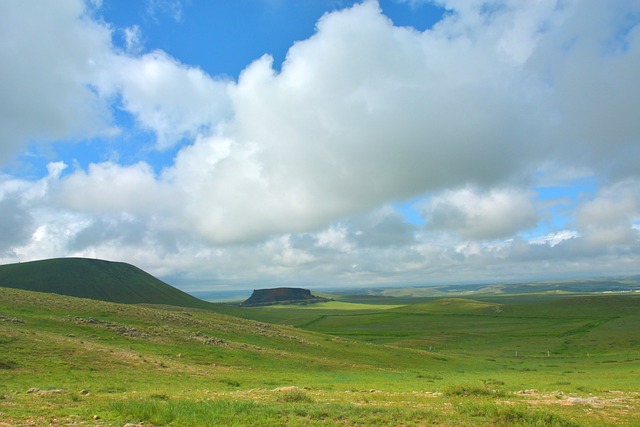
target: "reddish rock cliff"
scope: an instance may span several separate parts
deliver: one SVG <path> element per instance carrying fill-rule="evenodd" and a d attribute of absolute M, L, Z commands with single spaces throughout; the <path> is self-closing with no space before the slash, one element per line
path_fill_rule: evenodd
<path fill-rule="evenodd" d="M 312 295 L 309 290 L 300 288 L 291 288 L 281 287 L 283 288 L 264 289 L 254 290 L 250 298 L 241 303 L 242 306 L 256 306 L 276 304 L 301 303 L 310 303 L 328 301 L 328 299 Z"/>

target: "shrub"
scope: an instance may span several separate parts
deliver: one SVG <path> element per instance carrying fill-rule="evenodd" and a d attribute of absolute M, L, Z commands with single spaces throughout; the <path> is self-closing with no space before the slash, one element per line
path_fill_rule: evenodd
<path fill-rule="evenodd" d="M 290 403 L 310 403 L 314 402 L 313 398 L 306 393 L 300 390 L 291 390 L 293 391 L 288 391 L 281 394 L 278 399 L 279 402 Z"/>
<path fill-rule="evenodd" d="M 463 397 L 472 396 L 496 396 L 504 394 L 498 390 L 493 390 L 486 387 L 479 386 L 475 385 L 454 385 L 444 390 L 444 394 L 448 396 L 465 396 Z"/>

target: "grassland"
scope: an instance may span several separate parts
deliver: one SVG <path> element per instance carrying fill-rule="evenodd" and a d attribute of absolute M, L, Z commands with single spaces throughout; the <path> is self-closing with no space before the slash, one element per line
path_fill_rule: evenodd
<path fill-rule="evenodd" d="M 237 308 L 219 305 L 215 312 L 202 309 L 118 304 L 0 287 L 0 425 L 83 425 L 87 426 L 160 425 L 445 425 L 520 425 L 525 426 L 638 425 L 637 413 L 640 408 L 640 343 L 638 337 L 640 297 L 632 294 L 576 297 L 487 300 L 454 298 L 429 300 L 413 304 L 391 304 L 389 299 L 373 300 L 362 306 L 350 299 L 302 307 Z"/>

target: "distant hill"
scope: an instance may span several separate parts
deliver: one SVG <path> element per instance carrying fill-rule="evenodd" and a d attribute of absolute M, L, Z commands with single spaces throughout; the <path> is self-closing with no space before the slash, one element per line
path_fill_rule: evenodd
<path fill-rule="evenodd" d="M 4 287 L 43 292 L 121 303 L 133 303 L 160 304 L 196 308 L 209 308 L 210 304 L 171 286 L 140 269 L 127 263 L 81 258 L 59 258 L 13 264 L 0 265 L 0 286 Z"/>
<path fill-rule="evenodd" d="M 264 289 L 254 290 L 252 294 L 248 299 L 241 303 L 242 306 L 260 306 L 276 304 L 314 303 L 317 302 L 329 301 L 329 299 L 312 295 L 310 291 L 306 289 L 281 287 L 281 288 Z"/>
<path fill-rule="evenodd" d="M 360 290 L 361 293 L 365 293 L 370 297 L 419 298 L 470 297 L 505 295 L 545 294 L 554 293 L 579 294 L 629 292 L 640 292 L 640 276 L 630 276 L 621 278 L 601 279 L 586 279 L 551 281 L 512 283 L 480 284 L 454 285 L 445 285 L 422 287 L 384 288 Z M 359 292 L 351 290 L 356 294 Z"/>

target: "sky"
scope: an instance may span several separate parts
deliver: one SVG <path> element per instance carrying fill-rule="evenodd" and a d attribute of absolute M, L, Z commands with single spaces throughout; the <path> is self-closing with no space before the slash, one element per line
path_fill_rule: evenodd
<path fill-rule="evenodd" d="M 413 286 L 640 275 L 640 0 L 553 0 L 136 0 L 0 0 L 0 264 L 58 257 L 89 257 L 131 263 L 185 291 L 249 289 L 275 286 L 334 287 Z"/>

